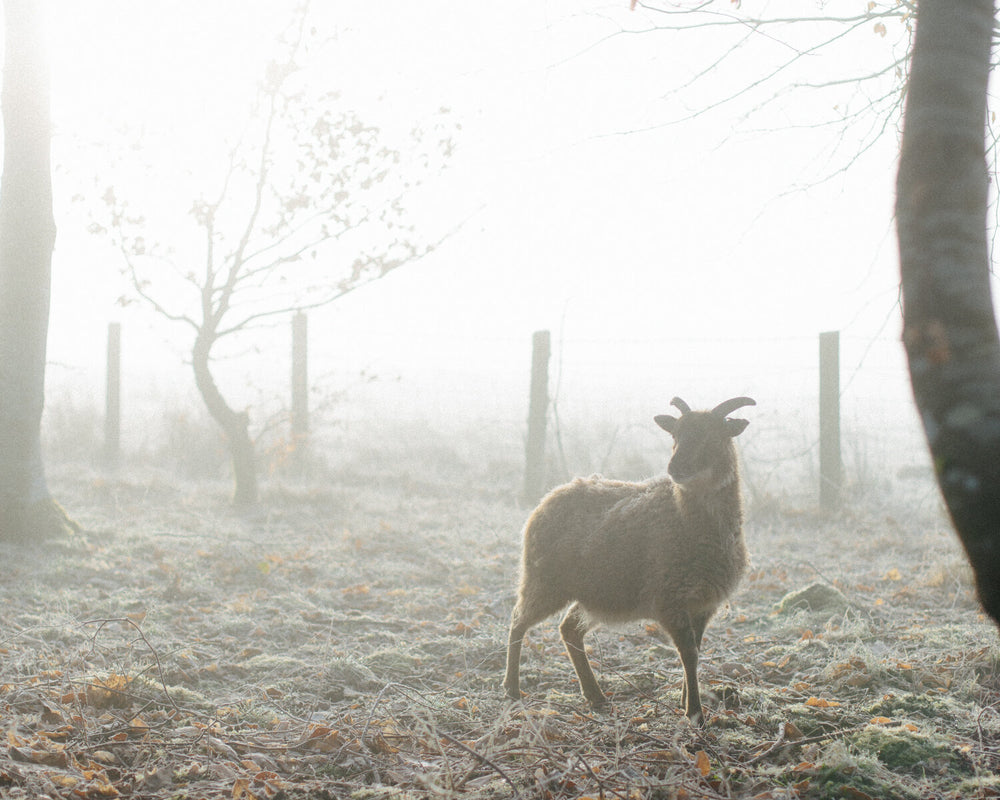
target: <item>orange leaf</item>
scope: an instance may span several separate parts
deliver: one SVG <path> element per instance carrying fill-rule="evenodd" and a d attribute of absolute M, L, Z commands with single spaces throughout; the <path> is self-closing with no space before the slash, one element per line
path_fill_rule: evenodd
<path fill-rule="evenodd" d="M 821 708 L 837 707 L 841 704 L 837 701 L 830 701 L 812 696 L 806 701 L 805 705 L 812 707 Z"/>
<path fill-rule="evenodd" d="M 250 791 L 250 780 L 245 778 L 239 778 L 233 783 L 232 794 L 233 800 L 241 800 L 241 798 L 249 798 L 252 800 L 256 800 L 256 796 Z"/>
<path fill-rule="evenodd" d="M 711 766 L 709 758 L 706 752 L 700 749 L 695 756 L 695 764 L 702 776 L 703 777 L 707 777 L 711 771 Z"/>
<path fill-rule="evenodd" d="M 869 722 L 869 724 L 874 725 L 883 725 L 891 723 L 891 719 L 886 717 L 880 716 L 872 718 Z"/>

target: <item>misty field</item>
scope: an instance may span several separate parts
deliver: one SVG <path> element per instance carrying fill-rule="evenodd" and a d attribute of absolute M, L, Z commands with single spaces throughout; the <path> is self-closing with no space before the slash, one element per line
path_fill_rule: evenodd
<path fill-rule="evenodd" d="M 358 457 L 299 482 L 272 477 L 253 511 L 234 510 L 224 480 L 198 481 L 151 469 L 124 469 L 113 475 L 77 465 L 51 465 L 53 492 L 84 530 L 66 540 L 3 548 L 0 702 L 8 743 L 0 758 L 0 797 L 63 798 L 678 798 L 967 798 L 1000 796 L 1000 658 L 996 632 L 977 609 L 963 558 L 927 478 L 889 478 L 834 517 L 819 516 L 808 503 L 756 490 L 748 500 L 746 533 L 754 563 L 749 578 L 707 631 L 700 672 L 708 721 L 694 729 L 678 709 L 682 674 L 675 651 L 656 628 L 638 624 L 591 635 L 592 661 L 612 703 L 593 714 L 580 696 L 553 619 L 529 633 L 522 664 L 523 703 L 506 701 L 500 686 L 525 508 L 517 503 L 519 464 L 485 457 L 445 440 L 400 458 Z"/>

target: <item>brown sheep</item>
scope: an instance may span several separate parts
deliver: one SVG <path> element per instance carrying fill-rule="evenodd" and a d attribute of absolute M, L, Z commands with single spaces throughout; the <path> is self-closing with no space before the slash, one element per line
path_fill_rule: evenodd
<path fill-rule="evenodd" d="M 535 624 L 571 604 L 560 625 L 560 632 L 585 697 L 596 708 L 606 702 L 584 650 L 584 635 L 597 624 L 649 619 L 657 621 L 671 636 L 685 669 L 682 702 L 689 720 L 701 722 L 702 710 L 697 679 L 698 654 L 707 622 L 737 586 L 749 562 L 743 535 L 739 472 L 733 439 L 747 427 L 747 420 L 726 418 L 736 409 L 756 403 L 748 397 L 730 399 L 710 411 L 692 412 L 684 401 L 675 397 L 671 403 L 681 411 L 681 416 L 656 415 L 655 422 L 675 438 L 667 476 L 639 483 L 611 480 L 597 476 L 579 478 L 548 493 L 525 524 L 519 593 L 511 620 L 504 687 L 509 697 L 520 700 L 519 665 L 523 636 Z"/>

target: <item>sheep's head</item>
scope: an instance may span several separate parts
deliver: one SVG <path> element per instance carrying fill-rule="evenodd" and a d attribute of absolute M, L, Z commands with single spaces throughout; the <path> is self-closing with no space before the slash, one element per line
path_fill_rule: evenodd
<path fill-rule="evenodd" d="M 748 424 L 748 420 L 728 418 L 729 414 L 739 408 L 757 404 L 751 398 L 741 397 L 730 399 L 720 404 L 710 411 L 692 411 L 685 401 L 675 397 L 670 403 L 681 411 L 681 416 L 659 415 L 654 418 L 657 424 L 674 437 L 673 453 L 668 468 L 668 473 L 675 482 L 682 485 L 705 485 L 709 487 L 719 486 L 730 481 L 735 475 L 734 451 L 731 440 L 744 431 Z"/>

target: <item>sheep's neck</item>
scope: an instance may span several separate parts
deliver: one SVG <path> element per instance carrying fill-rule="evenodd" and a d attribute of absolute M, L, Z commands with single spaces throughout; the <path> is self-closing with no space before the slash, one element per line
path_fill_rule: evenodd
<path fill-rule="evenodd" d="M 722 484 L 710 491 L 704 492 L 687 489 L 680 485 L 676 486 L 678 501 L 682 513 L 707 518 L 720 535 L 740 536 L 743 518 L 739 483 L 737 474 L 733 470 Z"/>

